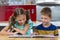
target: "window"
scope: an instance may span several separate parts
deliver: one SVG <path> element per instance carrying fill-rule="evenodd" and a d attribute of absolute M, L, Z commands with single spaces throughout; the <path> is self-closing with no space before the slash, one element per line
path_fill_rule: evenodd
<path fill-rule="evenodd" d="M 50 6 L 50 7 L 52 11 L 52 21 L 60 21 L 60 6 Z M 37 20 L 40 20 L 40 12 L 43 7 L 44 9 L 44 6 L 36 6 L 37 12 Z"/>
<path fill-rule="evenodd" d="M 23 5 L 24 4 L 24 0 L 9 0 L 9 5 Z"/>

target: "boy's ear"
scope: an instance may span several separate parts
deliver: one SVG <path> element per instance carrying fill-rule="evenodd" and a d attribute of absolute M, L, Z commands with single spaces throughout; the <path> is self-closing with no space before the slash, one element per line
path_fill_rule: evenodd
<path fill-rule="evenodd" d="M 52 20 L 52 17 L 49 18 Z"/>

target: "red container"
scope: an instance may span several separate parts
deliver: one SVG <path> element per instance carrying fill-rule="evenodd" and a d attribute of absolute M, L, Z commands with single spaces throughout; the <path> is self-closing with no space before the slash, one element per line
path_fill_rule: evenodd
<path fill-rule="evenodd" d="M 30 16 L 32 21 L 36 21 L 36 5 L 12 5 L 10 6 L 0 6 L 0 21 L 8 21 L 10 16 L 13 14 L 15 8 L 23 8 L 30 11 Z"/>

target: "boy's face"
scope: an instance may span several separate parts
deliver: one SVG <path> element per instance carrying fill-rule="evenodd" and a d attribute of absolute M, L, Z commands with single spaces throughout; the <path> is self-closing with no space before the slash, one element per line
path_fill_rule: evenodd
<path fill-rule="evenodd" d="M 24 24 L 26 21 L 26 15 L 20 15 L 16 17 L 16 20 L 19 22 L 17 23 L 21 25 Z"/>
<path fill-rule="evenodd" d="M 41 13 L 41 20 L 42 24 L 46 25 L 47 24 L 50 22 L 51 18 L 49 16 L 45 15 L 42 15 Z"/>

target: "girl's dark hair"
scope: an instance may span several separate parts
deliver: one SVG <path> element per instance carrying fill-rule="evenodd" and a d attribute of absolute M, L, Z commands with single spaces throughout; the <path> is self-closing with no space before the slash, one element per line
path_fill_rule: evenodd
<path fill-rule="evenodd" d="M 28 21 L 30 18 L 30 12 L 27 10 L 25 10 L 27 19 Z"/>
<path fill-rule="evenodd" d="M 29 18 L 29 13 L 26 9 L 26 12 L 25 10 L 21 8 L 17 8 L 14 10 L 14 14 L 11 16 L 9 22 L 10 20 L 10 27 L 9 27 L 10 29 L 12 25 L 13 26 L 15 23 L 15 19 L 18 15 L 22 15 L 22 14 L 26 15 L 26 20 L 25 24 L 27 24 L 30 17 Z"/>

